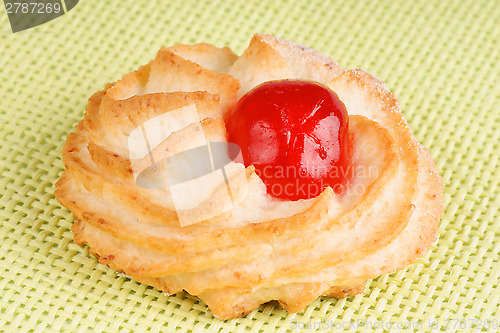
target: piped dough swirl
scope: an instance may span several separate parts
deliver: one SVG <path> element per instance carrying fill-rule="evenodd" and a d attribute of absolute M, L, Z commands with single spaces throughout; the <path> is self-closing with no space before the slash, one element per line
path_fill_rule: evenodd
<path fill-rule="evenodd" d="M 60 203 L 72 211 L 76 219 L 73 228 L 76 244 L 86 243 L 99 262 L 170 294 L 184 290 L 201 298 L 217 317 L 226 319 L 242 316 L 268 301 L 276 300 L 289 312 L 299 312 L 319 296 L 344 297 L 362 292 L 366 280 L 407 266 L 429 249 L 436 239 L 439 220 L 442 214 L 442 182 L 429 153 L 412 135 L 400 111 L 398 102 L 379 80 L 360 69 L 343 71 L 335 62 L 311 49 L 267 35 L 255 35 L 240 57 L 227 48 L 217 48 L 209 44 L 181 45 L 161 49 L 154 60 L 91 96 L 84 117 L 68 137 L 62 154 L 66 168 L 57 184 L 56 196 Z M 344 191 L 338 195 L 329 187 L 317 198 L 295 201 L 283 201 L 270 197 L 253 168 L 232 161 L 226 169 L 231 185 L 231 196 L 227 196 L 227 184 L 214 182 L 201 187 L 205 199 L 181 212 L 174 202 L 171 189 L 165 188 L 149 189 L 136 184 L 137 172 L 146 169 L 151 158 L 157 160 L 200 145 L 200 132 L 207 141 L 227 142 L 224 119 L 239 97 L 259 83 L 281 79 L 298 79 L 319 82 L 334 90 L 348 109 L 352 150 L 352 176 Z M 152 123 L 150 141 L 156 141 L 145 156 L 130 145 L 134 131 Z M 180 127 L 168 121 L 154 121 L 165 115 L 177 115 L 178 110 L 195 110 L 200 120 Z M 198 222 L 181 226 L 180 213 Z"/>

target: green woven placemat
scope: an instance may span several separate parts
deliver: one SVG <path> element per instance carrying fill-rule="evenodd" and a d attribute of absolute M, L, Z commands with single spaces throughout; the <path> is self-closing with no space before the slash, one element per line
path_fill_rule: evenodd
<path fill-rule="evenodd" d="M 433 329 L 447 331 L 495 330 L 495 320 L 500 320 L 499 260 L 500 242 L 500 175 L 500 3 L 491 0 L 449 1 L 332 1 L 320 0 L 298 1 L 192 1 L 82 0 L 71 12 L 37 28 L 12 34 L 3 6 L 0 10 L 0 185 L 1 191 L 0 208 L 0 330 L 11 331 L 148 331 L 267 331 L 272 332 L 326 330 L 375 331 L 406 329 L 427 332 Z M 89 96 L 109 82 L 149 61 L 160 47 L 180 43 L 206 42 L 243 51 L 254 32 L 264 32 L 305 44 L 335 59 L 345 68 L 361 67 L 383 80 L 399 99 L 405 116 L 417 138 L 429 148 L 443 177 L 445 188 L 445 213 L 441 222 L 438 242 L 425 256 L 406 269 L 370 281 L 364 294 L 341 300 L 322 298 L 316 300 L 301 314 L 289 315 L 274 304 L 268 304 L 241 319 L 224 321 L 214 319 L 206 306 L 195 297 L 184 294 L 167 297 L 157 290 L 119 275 L 90 256 L 87 248 L 75 245 L 72 240 L 72 214 L 57 203 L 53 195 L 54 184 L 63 169 L 61 151 L 66 136 L 83 114 Z"/>

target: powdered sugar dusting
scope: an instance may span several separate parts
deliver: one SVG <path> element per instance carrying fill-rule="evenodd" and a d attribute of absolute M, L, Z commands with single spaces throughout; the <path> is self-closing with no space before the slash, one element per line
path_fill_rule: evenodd
<path fill-rule="evenodd" d="M 117 272 L 117 276 L 118 275 L 121 277 L 125 277 L 131 279 L 133 278 L 129 276 L 124 273 L 120 272 Z"/>
<path fill-rule="evenodd" d="M 281 56 L 291 58 L 298 59 L 302 58 L 304 62 L 308 63 L 315 62 L 319 63 L 328 68 L 339 67 L 332 59 L 318 52 L 303 45 L 302 44 L 272 36 L 271 35 L 263 34 L 262 37 L 265 42 L 271 45 L 279 52 Z"/>

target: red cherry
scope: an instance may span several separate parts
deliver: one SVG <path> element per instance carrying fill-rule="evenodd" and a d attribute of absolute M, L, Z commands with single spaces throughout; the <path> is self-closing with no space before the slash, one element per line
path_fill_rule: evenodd
<path fill-rule="evenodd" d="M 264 83 L 251 90 L 238 101 L 226 124 L 229 135 L 229 141 L 237 144 L 241 150 L 245 166 L 254 165 L 257 173 L 265 184 L 269 194 L 277 198 L 288 200 L 306 199 L 316 197 L 328 186 L 339 192 L 345 180 L 349 161 L 348 115 L 344 105 L 333 91 L 319 84 L 306 81 L 284 80 Z"/>

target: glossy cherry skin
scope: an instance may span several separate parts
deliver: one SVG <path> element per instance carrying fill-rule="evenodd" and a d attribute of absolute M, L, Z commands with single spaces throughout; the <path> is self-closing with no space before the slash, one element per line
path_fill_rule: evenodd
<path fill-rule="evenodd" d="M 307 81 L 283 80 L 267 82 L 256 87 L 243 96 L 238 102 L 226 122 L 230 142 L 236 143 L 240 147 L 245 166 L 254 165 L 257 173 L 266 186 L 268 194 L 279 199 L 290 200 L 308 199 L 318 196 L 328 185 L 338 192 L 345 180 L 349 164 L 350 148 L 348 129 L 348 116 L 345 106 L 334 92 L 322 85 Z"/>

